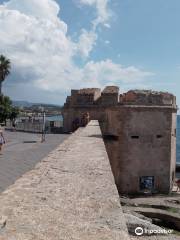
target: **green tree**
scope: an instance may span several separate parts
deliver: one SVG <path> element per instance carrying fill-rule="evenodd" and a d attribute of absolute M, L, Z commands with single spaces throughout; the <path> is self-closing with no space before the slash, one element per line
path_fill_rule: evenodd
<path fill-rule="evenodd" d="M 4 55 L 0 55 L 0 95 L 2 95 L 2 84 L 5 79 L 10 73 L 11 64 L 9 59 L 7 59 Z"/>
<path fill-rule="evenodd" d="M 20 113 L 20 112 L 19 108 L 15 107 L 12 107 L 11 112 L 9 116 L 9 119 L 12 121 L 14 121 Z"/>
<path fill-rule="evenodd" d="M 20 112 L 19 108 L 15 107 L 12 106 L 12 102 L 8 96 L 5 96 L 1 94 L 0 97 L 0 123 L 5 123 L 6 125 L 6 120 L 9 119 L 12 121 L 14 121 L 16 119 Z"/>
<path fill-rule="evenodd" d="M 8 96 L 0 95 L 0 122 L 5 122 L 6 124 L 6 121 L 8 118 L 9 120 L 12 113 L 13 109 L 12 104 L 12 102 Z"/>
<path fill-rule="evenodd" d="M 0 122 L 6 122 L 6 119 L 8 119 L 10 115 L 12 107 L 12 105 L 11 107 L 12 103 L 9 97 L 1 95 L 0 96 Z"/>

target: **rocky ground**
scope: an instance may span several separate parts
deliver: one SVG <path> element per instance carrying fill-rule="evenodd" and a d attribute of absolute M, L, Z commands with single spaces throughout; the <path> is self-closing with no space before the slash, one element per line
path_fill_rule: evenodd
<path fill-rule="evenodd" d="M 140 239 L 143 240 L 180 240 L 180 193 L 174 192 L 170 196 L 161 195 L 150 197 L 143 197 L 133 198 L 121 197 L 121 204 L 123 207 L 123 211 L 125 215 L 127 223 L 128 230 L 132 240 Z M 136 236 L 135 229 L 140 227 L 142 230 L 140 228 L 140 235 Z M 165 232 L 164 229 L 169 232 Z M 141 230 L 143 232 L 141 235 Z M 154 232 L 154 234 L 151 233 Z"/>

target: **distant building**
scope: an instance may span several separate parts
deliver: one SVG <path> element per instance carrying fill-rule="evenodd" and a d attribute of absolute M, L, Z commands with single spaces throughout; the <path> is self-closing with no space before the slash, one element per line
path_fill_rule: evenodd
<path fill-rule="evenodd" d="M 99 120 L 114 176 L 117 187 L 120 193 L 127 194 L 139 193 L 149 191 L 163 193 L 168 193 L 172 190 L 172 186 L 175 179 L 176 149 L 176 117 L 177 109 L 175 96 L 169 93 L 163 92 L 158 92 L 146 90 L 131 90 L 126 93 L 119 95 L 119 88 L 114 86 L 108 86 L 102 91 L 97 88 L 74 90 L 71 91 L 71 95 L 67 99 L 63 109 L 64 127 L 64 132 L 72 132 L 74 119 L 81 119 L 85 112 L 89 112 L 90 119 Z"/>

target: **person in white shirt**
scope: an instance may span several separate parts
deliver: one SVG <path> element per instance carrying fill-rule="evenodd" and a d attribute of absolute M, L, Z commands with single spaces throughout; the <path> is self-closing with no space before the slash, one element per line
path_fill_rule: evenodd
<path fill-rule="evenodd" d="M 3 134 L 3 130 L 0 125 L 0 154 L 2 154 L 2 150 L 3 146 L 5 143 L 5 139 Z"/>

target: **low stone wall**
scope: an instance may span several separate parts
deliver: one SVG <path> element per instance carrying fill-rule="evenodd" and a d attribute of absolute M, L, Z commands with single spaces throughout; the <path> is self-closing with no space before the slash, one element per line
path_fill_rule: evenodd
<path fill-rule="evenodd" d="M 119 202 L 119 198 L 103 141 L 101 135 L 99 125 L 97 121 L 91 121 L 86 128 L 82 128 L 78 130 L 73 134 L 62 144 L 32 170 L 24 175 L 5 191 L 0 195 L 0 239 L 7 240 L 122 240 L 129 239 L 125 222 L 121 207 Z"/>

